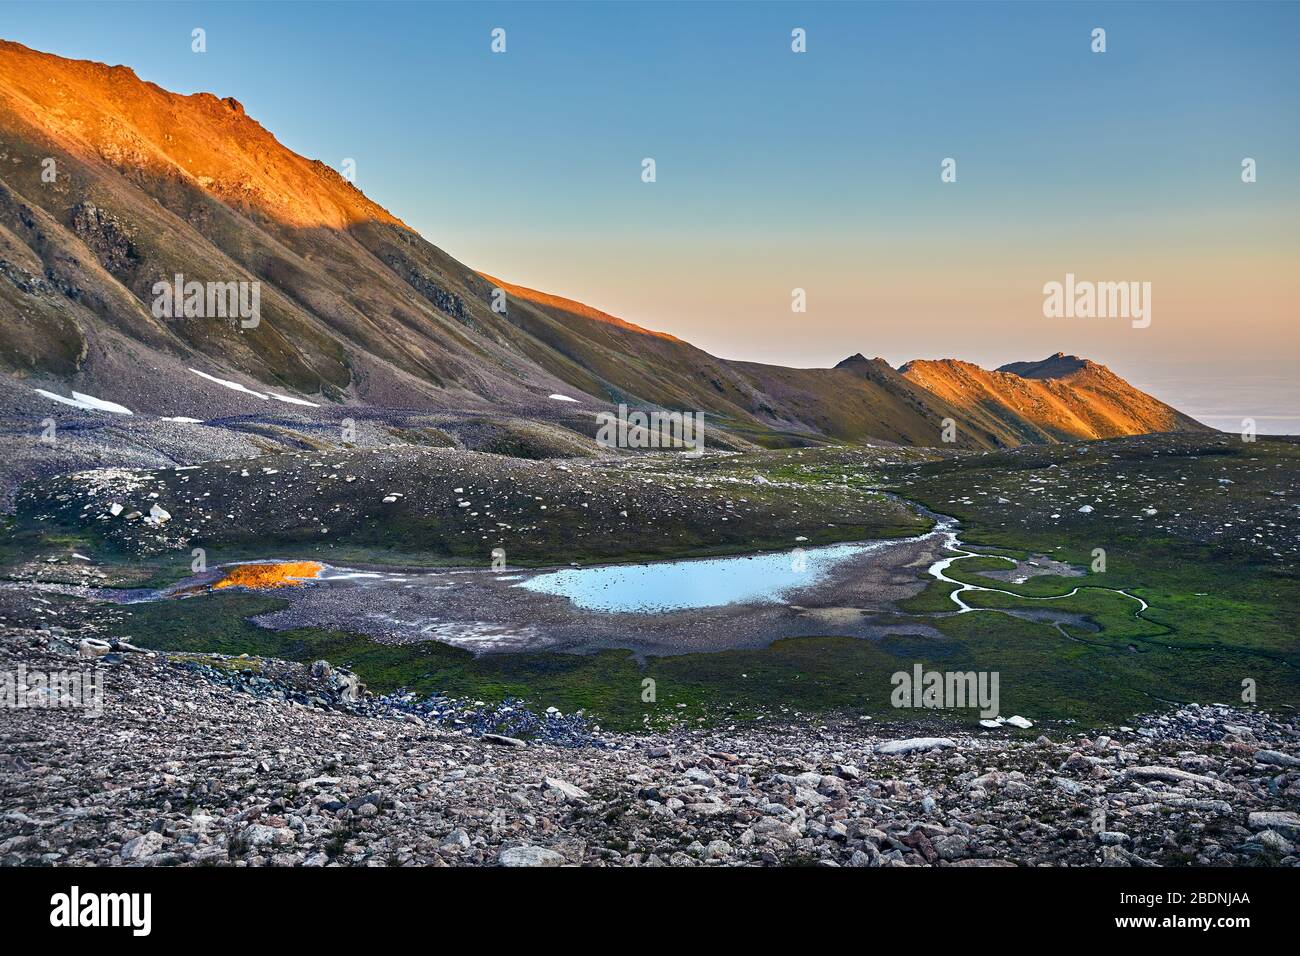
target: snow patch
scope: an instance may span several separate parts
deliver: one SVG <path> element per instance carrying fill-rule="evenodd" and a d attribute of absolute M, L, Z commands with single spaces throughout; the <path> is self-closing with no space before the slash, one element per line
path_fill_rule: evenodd
<path fill-rule="evenodd" d="M 200 377 L 236 391 L 242 392 L 262 400 L 268 400 L 269 396 L 265 394 L 252 390 L 241 384 L 216 377 L 192 368 L 188 369 Z"/>
<path fill-rule="evenodd" d="M 131 415 L 135 414 L 130 409 L 122 405 L 82 393 L 73 390 L 71 394 L 74 399 L 90 406 L 95 409 L 120 414 Z"/>
<path fill-rule="evenodd" d="M 72 390 L 71 399 L 43 389 L 35 388 L 34 391 L 43 396 L 60 403 L 84 410 L 93 411 L 102 411 L 116 414 L 133 415 L 134 413 L 128 408 L 122 405 L 104 400 Z"/>
<path fill-rule="evenodd" d="M 311 407 L 315 408 L 320 406 L 316 403 L 311 402 L 300 398 L 273 393 L 268 393 L 271 398 L 283 402 L 303 406 Z"/>

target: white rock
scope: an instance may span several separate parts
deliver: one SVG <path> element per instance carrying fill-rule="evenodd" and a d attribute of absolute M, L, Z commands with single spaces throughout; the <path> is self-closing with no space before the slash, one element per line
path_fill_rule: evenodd
<path fill-rule="evenodd" d="M 111 645 L 104 641 L 92 638 L 85 638 L 80 642 L 78 650 L 78 656 L 83 659 L 90 659 L 100 657 L 108 654 L 111 650 Z"/>
<path fill-rule="evenodd" d="M 134 860 L 155 854 L 162 848 L 164 841 L 162 834 L 154 831 L 150 831 L 129 841 L 120 849 L 120 857 L 125 860 Z"/>
<path fill-rule="evenodd" d="M 498 858 L 499 865 L 506 867 L 556 867 L 564 865 L 564 857 L 552 850 L 535 846 L 521 846 L 502 851 Z"/>
<path fill-rule="evenodd" d="M 1284 836 L 1294 839 L 1300 838 L 1300 815 L 1290 811 L 1259 811 L 1248 814 L 1248 824 L 1253 829 L 1270 829 L 1278 831 Z"/>
<path fill-rule="evenodd" d="M 277 846 L 283 846 L 294 842 L 293 831 L 286 827 L 273 827 L 260 824 L 250 824 L 241 831 L 241 836 L 252 847 Z"/>
<path fill-rule="evenodd" d="M 955 748 L 955 743 L 949 738 L 922 737 L 888 741 L 877 744 L 874 749 L 876 753 L 898 755 L 921 751 L 936 749 Z"/>
<path fill-rule="evenodd" d="M 1122 775 L 1122 779 L 1129 780 L 1135 779 L 1140 781 L 1157 780 L 1174 784 L 1186 783 L 1209 787 L 1222 792 L 1235 792 L 1235 787 L 1220 780 L 1203 775 L 1196 774 L 1176 768 L 1160 766 L 1139 766 L 1126 769 Z"/>
<path fill-rule="evenodd" d="M 548 777 L 544 779 L 544 786 L 560 793 L 568 800 L 579 800 L 588 798 L 589 794 L 580 788 L 563 780 L 556 778 Z"/>
<path fill-rule="evenodd" d="M 719 859 L 729 856 L 733 852 L 730 844 L 722 840 L 713 840 L 707 846 L 705 852 L 707 857 L 711 859 Z"/>
<path fill-rule="evenodd" d="M 1261 763 L 1292 767 L 1300 767 L 1300 758 L 1277 751 L 1264 749 L 1256 752 L 1254 758 L 1256 762 Z"/>

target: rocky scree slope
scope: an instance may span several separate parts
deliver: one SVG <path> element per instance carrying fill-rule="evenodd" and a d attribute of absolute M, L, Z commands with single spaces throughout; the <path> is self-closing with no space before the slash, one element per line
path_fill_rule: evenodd
<path fill-rule="evenodd" d="M 845 719 L 814 725 L 623 736 L 594 733 L 584 746 L 521 739 L 364 703 L 364 691 L 344 672 L 268 661 L 161 656 L 85 645 L 75 634 L 7 628 L 0 635 L 0 667 L 54 670 L 97 662 L 105 674 L 106 700 L 102 717 L 70 709 L 15 709 L 0 727 L 0 863 L 115 866 L 274 865 L 734 866 L 1295 865 L 1300 831 L 1300 734 L 1294 719 L 1196 704 L 1096 736 L 1069 733 L 926 736 Z"/>

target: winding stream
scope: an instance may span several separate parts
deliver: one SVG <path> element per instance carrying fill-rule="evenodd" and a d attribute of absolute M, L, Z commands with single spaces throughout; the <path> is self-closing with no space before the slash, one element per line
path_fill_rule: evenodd
<path fill-rule="evenodd" d="M 1150 606 L 1145 600 L 1122 589 L 1104 587 L 1097 585 L 1081 585 L 1064 594 L 1038 597 L 1028 596 L 1011 591 L 960 581 L 948 576 L 945 572 L 955 562 L 970 557 L 989 557 L 1017 564 L 1015 559 L 999 555 L 982 554 L 961 548 L 957 529 L 957 518 L 928 512 L 936 517 L 936 525 L 931 534 L 944 534 L 944 549 L 957 553 L 937 561 L 928 568 L 928 573 L 938 580 L 958 586 L 950 596 L 958 609 L 956 613 L 994 610 L 1004 612 L 1008 609 L 971 607 L 961 598 L 961 594 L 970 591 L 983 591 L 1002 594 L 1026 601 L 1050 601 L 1071 597 L 1083 590 L 1099 590 L 1120 594 L 1139 604 L 1134 616 L 1138 617 Z"/>

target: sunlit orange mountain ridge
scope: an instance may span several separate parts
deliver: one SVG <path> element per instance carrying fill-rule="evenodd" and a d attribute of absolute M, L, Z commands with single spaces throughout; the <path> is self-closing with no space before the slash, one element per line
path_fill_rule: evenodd
<path fill-rule="evenodd" d="M 675 341 L 682 341 L 669 333 L 647 329 L 571 299 L 513 284 L 481 272 L 481 276 L 495 288 L 501 288 L 513 299 L 551 308 L 573 315 L 616 326 L 629 331 Z"/>
<path fill-rule="evenodd" d="M 1034 434 L 1024 436 L 1024 441 L 1043 441 L 1105 438 L 1138 433 L 1200 429 L 1199 423 L 1128 384 L 1101 364 L 1059 353 L 1043 361 L 1012 363 L 990 371 L 960 360 L 911 361 L 899 369 L 905 377 L 964 410 L 976 421 L 990 416 L 1006 421 L 1013 417 L 1032 427 Z"/>

